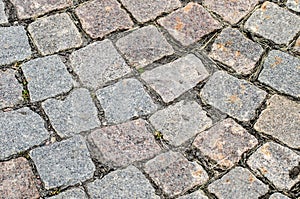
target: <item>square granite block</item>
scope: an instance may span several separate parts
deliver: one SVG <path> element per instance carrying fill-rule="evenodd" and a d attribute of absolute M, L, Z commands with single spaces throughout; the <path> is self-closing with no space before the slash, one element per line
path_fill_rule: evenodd
<path fill-rule="evenodd" d="M 64 191 L 55 196 L 49 197 L 45 197 L 48 199 L 88 199 L 88 198 L 85 192 L 84 193 L 84 189 L 80 187 L 81 188 L 75 188 L 69 189 L 66 191 Z"/>

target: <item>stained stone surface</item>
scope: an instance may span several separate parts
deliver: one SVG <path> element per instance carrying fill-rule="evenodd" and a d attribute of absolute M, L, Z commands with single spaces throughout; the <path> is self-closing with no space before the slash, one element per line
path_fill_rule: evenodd
<path fill-rule="evenodd" d="M 35 182 L 34 175 L 28 162 L 25 158 L 21 157 L 19 158 L 4 162 L 0 162 L 0 192 L 1 198 L 6 199 L 18 199 L 24 198 L 39 199 L 39 193 L 36 187 Z"/>
<path fill-rule="evenodd" d="M 290 171 L 299 164 L 300 160 L 300 156 L 293 151 L 289 149 L 278 144 L 272 142 L 268 142 L 261 147 L 252 155 L 250 157 L 247 162 L 250 167 L 255 171 L 261 175 L 262 175 L 271 181 L 277 188 L 282 189 L 289 189 L 300 180 L 300 175 L 296 176 L 292 178 L 290 176 Z"/>
<path fill-rule="evenodd" d="M 56 55 L 49 56 L 35 59 L 34 59 L 25 63 L 21 65 L 25 76 L 28 83 L 28 89 L 30 93 L 30 97 L 32 101 L 36 101 L 43 100 L 50 97 L 53 97 L 59 94 L 67 92 L 71 89 L 73 85 L 73 81 L 71 76 L 68 72 L 65 66 L 60 58 Z"/>
<path fill-rule="evenodd" d="M 278 44 L 286 44 L 293 39 L 300 30 L 300 17 L 292 13 L 285 9 L 280 7 L 274 3 L 266 1 L 262 4 L 260 9 L 256 10 L 245 23 L 245 28 L 254 33 L 271 40 Z"/>
<path fill-rule="evenodd" d="M 151 97 L 147 94 L 142 85 L 138 80 L 134 79 L 125 79 L 113 85 L 100 89 L 96 93 L 97 97 L 101 105 L 104 110 L 106 119 L 112 123 L 120 123 L 125 121 L 131 118 L 135 117 L 149 114 L 153 112 L 157 109 L 157 105 L 152 101 Z"/>
<path fill-rule="evenodd" d="M 115 48 L 110 40 L 106 40 L 102 41 L 96 42 L 72 53 L 70 57 L 71 63 L 73 68 L 75 72 L 79 77 L 81 81 L 85 86 L 96 89 L 97 87 L 102 86 L 106 83 L 113 80 L 117 79 L 131 72 L 130 68 L 119 54 Z"/>
<path fill-rule="evenodd" d="M 201 191 L 197 191 L 195 192 L 194 192 L 190 194 L 183 196 L 177 198 L 179 199 L 208 199 L 208 197 L 204 194 L 205 193 Z"/>
<path fill-rule="evenodd" d="M 205 85 L 200 94 L 203 100 L 207 103 L 215 107 L 221 111 L 241 121 L 248 121 L 252 119 L 255 115 L 255 111 L 261 104 L 266 96 L 266 92 L 256 87 L 250 83 L 244 80 L 238 79 L 222 71 L 217 71 L 213 75 Z"/>
<path fill-rule="evenodd" d="M 79 88 L 80 89 L 73 90 L 71 94 L 67 96 L 67 97 L 64 101 L 54 99 L 50 99 L 41 104 L 49 118 L 51 123 L 54 128 L 60 137 L 66 137 L 78 134 L 83 131 L 87 131 L 100 126 L 100 122 L 97 116 L 97 110 L 93 102 L 87 89 Z"/>
<path fill-rule="evenodd" d="M 40 144 L 47 139 L 49 135 L 47 131 L 44 127 L 44 122 L 40 116 L 27 108 L 22 108 L 14 111 L 4 112 L 0 112 L 0 158 L 1 160 L 13 155 L 29 149 L 29 148 Z"/>
<path fill-rule="evenodd" d="M 268 186 L 266 185 L 254 176 L 251 172 L 244 168 L 240 167 L 236 167 L 220 179 L 215 181 L 211 184 L 208 186 L 208 190 L 213 193 L 219 198 L 221 199 L 234 198 L 238 198 L 249 199 L 258 198 L 268 192 Z"/>
<path fill-rule="evenodd" d="M 192 44 L 200 40 L 203 36 L 208 34 L 213 31 L 221 28 L 221 25 L 200 5 L 196 3 L 191 2 L 184 7 L 177 10 L 173 12 L 167 16 L 162 18 L 158 20 L 158 23 L 164 27 L 174 38 L 175 40 L 179 41 L 182 45 L 187 46 Z"/>
<path fill-rule="evenodd" d="M 263 68 L 258 78 L 259 81 L 264 83 L 279 91 L 292 96 L 300 98 L 300 59 L 291 55 L 283 52 L 276 50 L 270 52 L 268 56 L 263 65 Z"/>
<path fill-rule="evenodd" d="M 190 139 L 197 134 L 212 126 L 212 120 L 206 116 L 206 112 L 202 108 L 200 105 L 193 101 L 189 102 L 185 101 L 181 101 L 177 103 L 155 113 L 150 117 L 150 121 L 154 128 L 163 134 L 163 138 L 169 141 L 173 145 L 178 146 Z"/>
<path fill-rule="evenodd" d="M 129 63 L 137 68 L 141 68 L 151 63 L 164 57 L 164 56 L 173 55 L 174 51 L 171 45 L 167 41 L 164 37 L 162 33 L 158 31 L 156 27 L 152 25 L 149 25 L 136 30 L 133 32 L 119 39 L 116 43 L 117 48 L 119 49 L 124 56 L 129 62 Z"/>
<path fill-rule="evenodd" d="M 231 167 L 241 159 L 241 155 L 246 151 L 250 149 L 255 146 L 258 142 L 255 137 L 248 133 L 243 127 L 238 124 L 231 118 L 223 120 L 225 121 L 220 122 L 208 130 L 201 133 L 197 136 L 193 143 L 194 146 L 200 150 L 202 154 L 216 161 L 220 165 L 228 168 Z"/>
<path fill-rule="evenodd" d="M 298 0 L 287 0 L 286 6 L 290 9 L 297 12 L 300 12 L 300 1 Z"/>
<path fill-rule="evenodd" d="M 208 176 L 205 170 L 199 165 L 197 163 L 188 161 L 184 156 L 177 152 L 170 151 L 159 155 L 154 158 L 146 163 L 144 169 L 145 171 L 155 183 L 157 185 L 169 196 L 172 197 L 185 192 L 195 186 L 204 184 L 208 180 Z"/>
<path fill-rule="evenodd" d="M 28 25 L 28 30 L 32 38 L 34 43 L 42 55 L 46 55 L 69 49 L 74 48 L 81 46 L 82 42 L 81 36 L 78 30 L 67 13 L 63 13 L 61 14 L 57 14 L 46 17 L 40 18 Z"/>
<path fill-rule="evenodd" d="M 3 2 L 3 0 L 0 0 L 0 24 L 8 23 L 8 19 L 5 13 L 5 6 Z"/>
<path fill-rule="evenodd" d="M 74 188 L 70 189 L 59 194 L 55 196 L 49 197 L 46 198 L 51 199 L 88 199 L 88 198 L 83 188 Z"/>
<path fill-rule="evenodd" d="M 91 159 L 83 137 L 79 136 L 73 136 L 75 137 L 59 142 L 55 143 L 51 145 L 38 148 L 34 149 L 30 152 L 30 156 L 32 159 L 43 182 L 46 189 L 49 189 L 62 186 L 68 186 L 85 181 L 92 178 L 95 170 L 95 167 Z"/>
<path fill-rule="evenodd" d="M 269 198 L 270 199 L 290 199 L 290 198 L 282 194 L 278 193 L 276 193 L 272 194 Z"/>
<path fill-rule="evenodd" d="M 245 37 L 239 30 L 230 28 L 225 28 L 217 38 L 214 43 L 211 51 L 209 54 L 210 57 L 227 65 L 233 69 L 240 74 L 249 74 L 251 73 L 263 52 L 263 48 L 258 44 Z"/>
<path fill-rule="evenodd" d="M 119 30 L 128 29 L 132 27 L 133 23 L 128 15 L 125 10 L 123 10 L 117 0 L 94 0 L 82 4 L 77 8 L 76 8 L 75 12 L 79 19 L 85 32 L 93 38 L 101 38 L 110 33 Z"/>
<path fill-rule="evenodd" d="M 136 120 L 128 122 L 114 126 L 106 127 L 94 131 L 89 135 L 88 139 L 90 143 L 94 146 L 93 150 L 99 161 L 110 164 L 114 166 L 125 166 L 137 161 L 148 159 L 153 157 L 160 152 L 160 148 L 158 144 L 156 144 L 154 137 L 147 129 L 147 123 L 141 119 Z"/>

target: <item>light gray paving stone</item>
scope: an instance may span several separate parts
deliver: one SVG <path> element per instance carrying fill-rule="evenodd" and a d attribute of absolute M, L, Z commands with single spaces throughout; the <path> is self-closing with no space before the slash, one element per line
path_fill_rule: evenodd
<path fill-rule="evenodd" d="M 10 107 L 19 103 L 23 101 L 22 96 L 22 85 L 20 85 L 15 77 L 15 72 L 12 70 L 8 69 L 4 71 L 0 71 L 0 108 Z"/>
<path fill-rule="evenodd" d="M 74 70 L 78 75 L 81 81 L 85 86 L 96 89 L 97 87 L 102 86 L 106 83 L 113 80 L 117 79 L 131 72 L 130 68 L 114 47 L 111 41 L 106 39 L 105 41 L 96 42 L 85 47 L 72 53 L 70 57 L 71 63 Z"/>
<path fill-rule="evenodd" d="M 244 36 L 239 30 L 230 28 L 225 28 L 217 38 L 214 43 L 211 51 L 209 54 L 210 57 L 227 65 L 233 69 L 240 74 L 249 74 L 251 73 L 263 52 L 263 48 L 259 44 L 252 41 Z"/>
<path fill-rule="evenodd" d="M 8 19 L 5 12 L 5 6 L 3 2 L 3 0 L 0 0 L 0 24 L 8 23 Z"/>
<path fill-rule="evenodd" d="M 120 38 L 116 43 L 117 47 L 133 67 L 134 66 L 137 68 L 141 68 L 151 63 L 164 57 L 164 56 L 173 55 L 174 51 L 171 45 L 167 41 L 164 37 L 162 33 L 158 31 L 156 27 L 151 25 L 138 29 L 124 37 Z"/>
<path fill-rule="evenodd" d="M 130 119 L 131 118 L 135 117 L 149 114 L 153 112 L 157 109 L 157 105 L 152 101 L 151 97 L 147 94 L 142 85 L 138 80 L 134 79 L 125 79 L 113 85 L 100 89 L 96 93 L 96 95 L 99 100 L 101 105 L 104 110 L 106 119 L 112 123 L 120 123 Z"/>
<path fill-rule="evenodd" d="M 271 181 L 277 188 L 282 189 L 289 189 L 300 180 L 300 175 L 299 175 L 292 179 L 289 174 L 291 170 L 299 164 L 300 160 L 300 156 L 293 151 L 289 149 L 278 144 L 272 142 L 268 142 L 261 147 L 252 155 L 250 157 L 247 162 L 250 167 L 255 171 L 261 175 L 262 175 Z"/>
<path fill-rule="evenodd" d="M 275 89 L 286 94 L 292 95 L 292 96 L 300 98 L 300 59 L 291 55 L 275 50 L 276 51 L 271 51 L 265 61 L 264 60 L 263 68 L 258 78 L 259 81 L 270 86 Z"/>
<path fill-rule="evenodd" d="M 8 64 L 12 63 L 16 61 L 21 61 L 26 59 L 30 57 L 31 55 L 31 49 L 26 32 L 23 26 L 13 26 L 9 27 L 0 27 L 0 41 L 1 45 L 0 50 L 0 65 Z"/>
<path fill-rule="evenodd" d="M 280 193 L 276 193 L 272 194 L 269 198 L 270 199 L 290 199 L 290 198 Z"/>
<path fill-rule="evenodd" d="M 286 7 L 294 11 L 299 12 L 300 12 L 300 1 L 298 0 L 287 0 L 286 6 L 288 6 Z"/>
<path fill-rule="evenodd" d="M 50 137 L 47 131 L 44 127 L 44 122 L 40 116 L 27 108 L 23 108 L 15 111 L 5 112 L 0 112 L 0 158 L 1 160 L 13 155 L 29 149 L 29 148 L 40 144 L 48 138 Z"/>
<path fill-rule="evenodd" d="M 95 170 L 95 167 L 90 157 L 90 155 L 85 143 L 85 140 L 80 136 L 74 136 L 72 138 L 46 146 L 34 149 L 30 152 L 30 156 L 32 159 L 43 182 L 46 189 L 68 186 L 85 181 L 92 178 Z"/>
<path fill-rule="evenodd" d="M 87 89 L 80 88 L 72 91 L 72 92 L 64 101 L 54 99 L 50 99 L 41 104 L 49 118 L 52 125 L 60 137 L 67 137 L 72 136 L 79 133 L 83 131 L 87 131 L 97 127 L 101 124 L 97 116 L 97 109 L 95 106 Z"/>
<path fill-rule="evenodd" d="M 93 131 L 88 137 L 88 139 L 91 144 L 91 149 L 99 161 L 114 166 L 126 166 L 134 162 L 139 161 L 146 159 L 152 158 L 160 152 L 160 148 L 158 144 L 156 144 L 154 137 L 151 132 L 147 129 L 147 123 L 141 119 L 136 120 L 128 122 L 114 126 L 106 127 Z"/>
<path fill-rule="evenodd" d="M 68 14 L 64 13 L 61 14 L 57 14 L 46 17 L 40 18 L 28 25 L 28 30 L 35 44 L 42 55 L 46 55 L 69 49 L 74 48 L 81 46 L 82 42 L 81 35 L 69 16 Z"/>
<path fill-rule="evenodd" d="M 51 199 L 88 199 L 88 198 L 83 188 L 74 188 L 70 189 L 59 194 L 55 196 L 49 197 L 46 198 Z"/>
<path fill-rule="evenodd" d="M 190 194 L 183 196 L 177 198 L 179 199 L 208 199 L 208 198 L 204 193 L 203 191 L 198 191 L 194 192 Z"/>
<path fill-rule="evenodd" d="M 199 165 L 195 162 L 191 162 L 187 160 L 184 156 L 177 152 L 170 151 L 159 155 L 154 158 L 146 163 L 144 170 L 150 177 L 168 196 L 172 197 L 180 194 L 185 192 L 190 189 L 198 185 L 202 185 L 208 180 L 208 176 L 205 170 Z"/>
<path fill-rule="evenodd" d="M 266 92 L 256 87 L 247 81 L 236 78 L 222 71 L 218 71 L 213 74 L 202 90 L 200 94 L 203 100 L 207 103 L 215 107 L 221 111 L 241 121 L 248 121 L 252 119 L 255 115 L 255 111 L 261 104 L 266 96 Z"/>
<path fill-rule="evenodd" d="M 199 133 L 203 131 L 212 126 L 212 120 L 206 116 L 206 112 L 202 108 L 202 107 L 195 102 L 181 101 L 177 103 L 155 113 L 150 117 L 150 121 L 153 126 L 157 130 L 162 133 L 164 139 L 168 140 L 171 144 L 175 146 L 179 146 Z"/>
<path fill-rule="evenodd" d="M 215 181 L 211 184 L 208 186 L 208 190 L 216 195 L 218 198 L 223 199 L 231 198 L 242 199 L 249 199 L 258 198 L 268 192 L 268 186 L 263 183 L 252 174 L 251 172 L 244 168 L 240 167 L 236 167 L 220 179 Z"/>
<path fill-rule="evenodd" d="M 91 183 L 88 183 L 87 186 L 88 193 L 91 197 L 91 199 L 105 198 L 106 199 L 114 199 L 118 198 L 127 199 L 137 198 L 142 199 L 159 199 L 160 197 L 156 195 L 154 189 L 144 175 L 138 169 L 133 166 L 130 166 L 125 169 L 114 171 L 105 176 L 101 179 L 98 179 Z"/>
<path fill-rule="evenodd" d="M 25 76 L 28 83 L 28 89 L 30 93 L 30 97 L 32 101 L 36 101 L 43 100 L 47 98 L 56 96 L 56 95 L 70 91 L 73 85 L 72 76 L 68 72 L 65 66 L 61 60 L 57 55 L 50 56 L 39 58 L 29 61 L 21 65 L 23 71 Z"/>
<path fill-rule="evenodd" d="M 280 7 L 274 3 L 266 1 L 262 4 L 260 9 L 256 10 L 245 23 L 245 28 L 254 33 L 273 41 L 278 44 L 286 44 L 293 39 L 300 30 L 300 17 L 292 13 L 285 9 Z"/>

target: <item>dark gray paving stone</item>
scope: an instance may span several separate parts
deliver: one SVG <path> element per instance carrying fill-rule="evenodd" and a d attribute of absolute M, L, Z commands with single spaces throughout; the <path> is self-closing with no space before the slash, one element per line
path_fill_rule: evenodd
<path fill-rule="evenodd" d="M 172 55 L 174 51 L 171 45 L 167 41 L 164 37 L 162 33 L 158 31 L 156 27 L 151 25 L 138 29 L 124 37 L 120 38 L 116 43 L 117 47 L 133 67 L 134 66 L 137 68 L 141 68 L 155 61 L 160 59 L 165 56 Z"/>
<path fill-rule="evenodd" d="M 157 105 L 152 101 L 151 97 L 147 94 L 142 85 L 138 80 L 134 79 L 125 79 L 113 85 L 100 89 L 96 93 L 97 97 L 99 100 L 101 105 L 104 110 L 106 119 L 112 123 L 120 123 L 130 119 L 131 118 L 135 117 L 149 114 L 153 112 L 157 109 Z"/>
<path fill-rule="evenodd" d="M 61 60 L 57 55 L 50 56 L 39 58 L 29 61 L 21 65 L 23 71 L 25 76 L 28 83 L 28 89 L 30 93 L 30 97 L 32 101 L 38 101 L 43 100 L 47 98 L 56 96 L 56 95 L 70 91 L 73 85 L 72 76 L 68 72 L 65 66 Z"/>
<path fill-rule="evenodd" d="M 270 86 L 275 89 L 286 94 L 292 95 L 292 96 L 300 98 L 300 84 L 299 80 L 300 74 L 300 59 L 291 55 L 287 54 L 280 51 L 275 50 L 270 52 L 263 65 L 263 68 L 258 78 L 259 81 Z"/>
<path fill-rule="evenodd" d="M 92 161 L 84 140 L 81 136 L 75 136 L 69 139 L 46 146 L 34 149 L 30 152 L 30 156 L 32 159 L 43 182 L 46 189 L 56 188 L 61 186 L 63 187 L 73 185 L 87 180 L 92 178 L 95 170 L 95 167 Z"/>
<path fill-rule="evenodd" d="M 3 2 L 3 0 L 0 0 L 0 24 L 8 23 L 8 19 L 5 12 L 5 6 Z"/>
<path fill-rule="evenodd" d="M 110 81 L 117 79 L 131 72 L 130 68 L 114 47 L 111 41 L 106 39 L 106 40 L 93 43 L 72 53 L 70 57 L 71 63 L 74 70 L 78 75 L 83 85 L 92 88 L 96 89 L 97 87 L 102 86 Z"/>
<path fill-rule="evenodd" d="M 261 104 L 266 96 L 266 92 L 256 87 L 247 81 L 236 78 L 222 71 L 218 71 L 213 74 L 202 90 L 200 94 L 203 100 L 207 103 L 215 107 L 225 113 L 239 120 L 244 121 L 248 121 L 252 119 L 255 115 L 255 111 Z"/>
<path fill-rule="evenodd" d="M 286 44 L 293 39 L 300 30 L 300 17 L 292 13 L 285 9 L 280 7 L 274 3 L 267 1 L 261 5 L 260 9 L 256 10 L 245 23 L 245 28 L 254 33 L 271 40 L 278 44 Z"/>
<path fill-rule="evenodd" d="M 208 186 L 208 190 L 213 193 L 220 199 L 235 198 L 239 199 L 237 198 L 249 199 L 258 198 L 268 192 L 268 186 L 263 183 L 252 174 L 251 172 L 244 168 L 240 167 L 236 167 L 220 179 L 215 181 L 211 184 Z"/>
<path fill-rule="evenodd" d="M 270 199 L 290 199 L 290 198 L 282 194 L 278 193 L 276 193 L 272 194 L 269 198 Z"/>
<path fill-rule="evenodd" d="M 48 138 L 50 137 L 47 131 L 44 127 L 44 122 L 40 116 L 27 108 L 23 108 L 15 111 L 5 112 L 0 112 L 0 158 L 1 160 L 13 155 L 29 149 L 29 148 L 40 144 Z"/>
<path fill-rule="evenodd" d="M 294 11 L 299 12 L 300 12 L 300 1 L 298 0 L 287 0 L 286 6 L 288 6 L 286 7 Z"/>
<path fill-rule="evenodd" d="M 208 199 L 208 198 L 204 193 L 203 191 L 198 191 L 194 192 L 190 194 L 183 196 L 177 198 L 179 199 Z"/>
<path fill-rule="evenodd" d="M 42 55 L 46 55 L 69 49 L 74 48 L 81 46 L 82 42 L 81 36 L 78 30 L 67 13 L 63 13 L 61 14 L 57 14 L 46 17 L 40 18 L 28 25 L 28 30 L 35 44 Z"/>
<path fill-rule="evenodd" d="M 272 142 L 268 142 L 261 147 L 252 155 L 250 157 L 247 162 L 250 167 L 256 172 L 260 175 L 262 175 L 271 181 L 277 188 L 282 189 L 289 189 L 300 180 L 300 175 L 299 175 L 292 179 L 289 175 L 291 170 L 299 164 L 300 160 L 300 156 L 293 151 L 288 148 Z"/>
<path fill-rule="evenodd" d="M 88 198 L 85 192 L 84 193 L 84 189 L 80 187 L 81 188 L 73 188 L 63 192 L 55 196 L 49 197 L 46 198 L 48 199 L 88 199 Z"/>
<path fill-rule="evenodd" d="M 142 79 L 146 81 L 162 98 L 167 103 L 172 101 L 181 95 L 185 92 L 193 88 L 200 82 L 207 78 L 209 75 L 208 71 L 205 68 L 201 60 L 196 57 L 196 56 L 192 54 L 188 54 L 188 55 L 182 58 L 176 60 L 170 63 L 153 69 L 145 72 L 141 75 Z"/>

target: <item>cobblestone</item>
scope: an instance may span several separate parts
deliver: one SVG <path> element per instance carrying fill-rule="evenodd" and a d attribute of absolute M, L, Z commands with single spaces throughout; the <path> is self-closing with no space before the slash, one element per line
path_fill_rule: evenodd
<path fill-rule="evenodd" d="M 2 0 L 0 0 L 0 24 L 3 24 L 8 23 L 8 19 L 5 12 L 5 6 Z"/>
<path fill-rule="evenodd" d="M 74 189 L 70 189 L 59 194 L 55 196 L 49 197 L 46 198 L 51 199 L 88 199 L 88 198 L 83 188 L 72 188 Z"/>
<path fill-rule="evenodd" d="M 294 10 L 292 11 L 300 12 L 300 1 L 296 0 L 287 0 L 287 3 L 286 4 L 289 9 Z"/>
<path fill-rule="evenodd" d="M 183 196 L 182 196 L 177 199 L 208 199 L 208 197 L 201 191 L 196 191 L 196 192 Z"/>
<path fill-rule="evenodd" d="M 271 195 L 269 199 L 288 199 L 290 198 L 282 194 L 278 193 L 275 193 Z"/>

